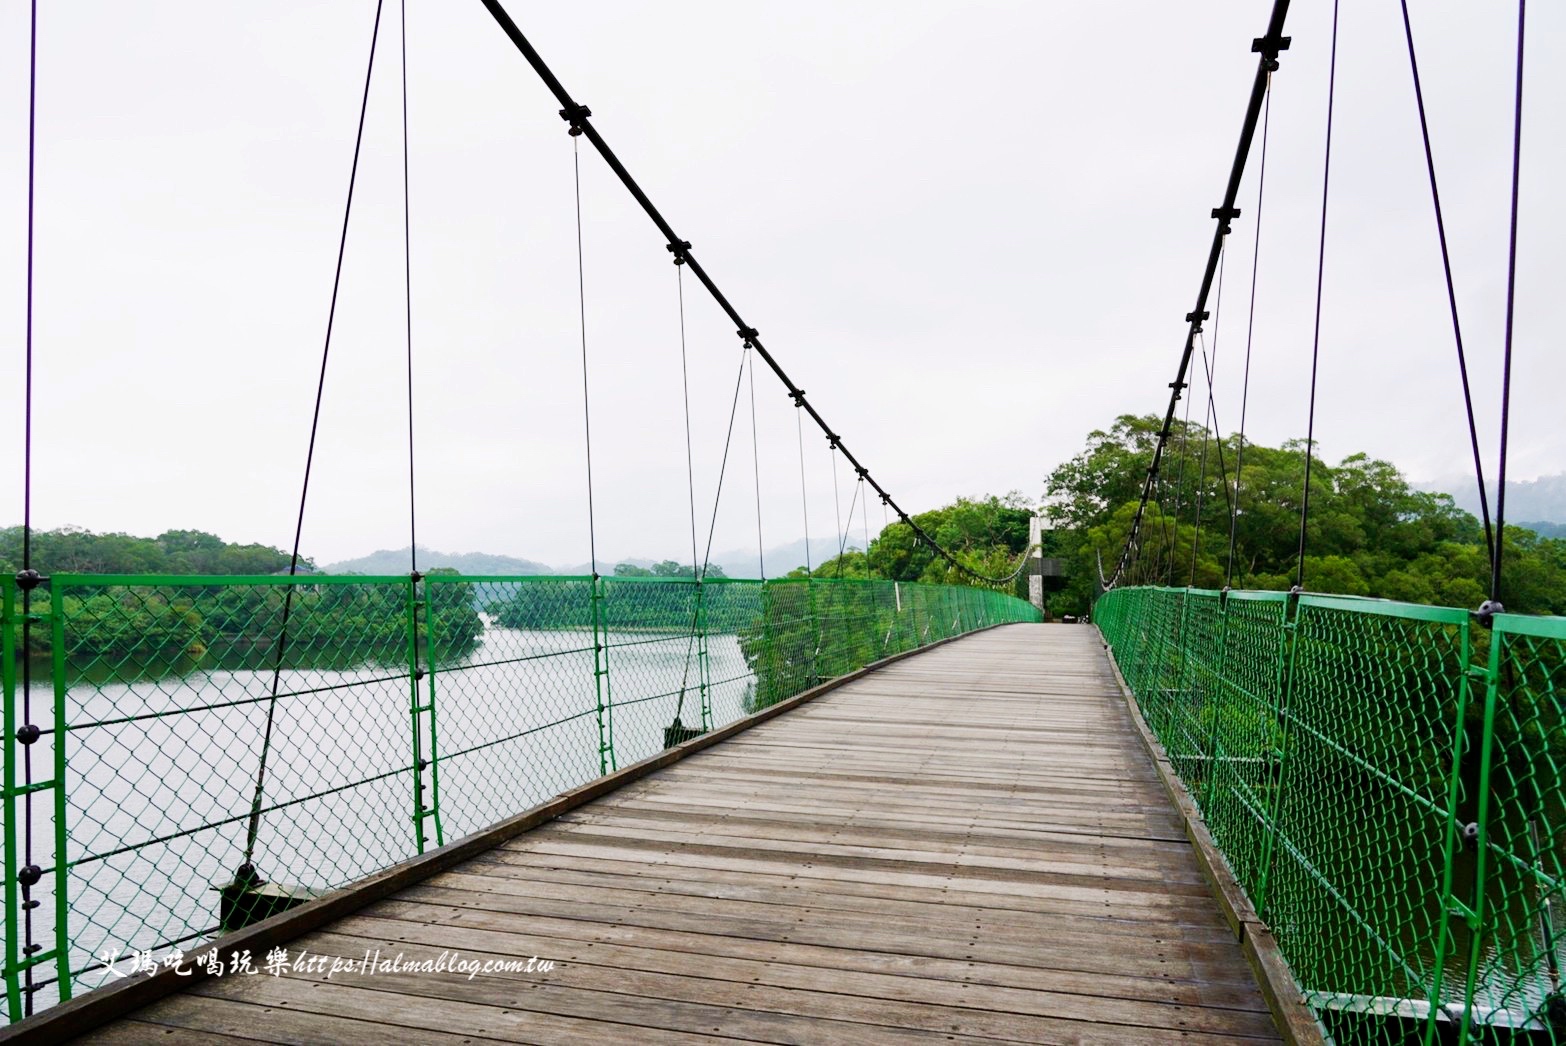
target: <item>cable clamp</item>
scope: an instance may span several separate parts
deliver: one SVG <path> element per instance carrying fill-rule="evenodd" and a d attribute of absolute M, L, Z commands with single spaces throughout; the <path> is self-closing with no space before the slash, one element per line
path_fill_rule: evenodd
<path fill-rule="evenodd" d="M 1208 311 L 1204 310 L 1199 313 L 1193 311 L 1186 314 L 1185 318 L 1186 322 L 1199 324 L 1209 318 L 1210 314 Z"/>
<path fill-rule="evenodd" d="M 1219 207 L 1212 210 L 1211 216 L 1220 222 L 1220 232 L 1224 237 L 1231 233 L 1231 222 L 1240 216 L 1241 210 L 1237 207 Z"/>
<path fill-rule="evenodd" d="M 759 338 L 759 333 L 755 328 L 747 327 L 738 328 L 737 333 L 744 341 L 745 348 L 752 348 L 756 339 Z"/>
<path fill-rule="evenodd" d="M 1280 35 L 1274 32 L 1262 37 L 1254 39 L 1251 48 L 1252 53 L 1259 53 L 1263 55 L 1263 66 L 1267 72 L 1275 72 L 1279 69 L 1278 56 L 1281 51 L 1289 49 L 1292 38 Z"/>
<path fill-rule="evenodd" d="M 797 390 L 791 390 L 788 394 L 792 399 L 796 408 L 804 406 L 804 400 L 806 393 L 802 388 Z"/>
<path fill-rule="evenodd" d="M 587 106 L 578 104 L 567 108 L 562 109 L 558 112 L 562 119 L 570 123 L 569 134 L 574 137 L 580 135 L 583 130 L 583 121 L 591 117 L 591 111 Z"/>
<path fill-rule="evenodd" d="M 666 249 L 670 251 L 674 256 L 673 263 L 678 266 L 685 263 L 692 245 L 689 241 L 673 241 L 666 245 Z"/>
<path fill-rule="evenodd" d="M 15 573 L 14 579 L 18 589 L 24 592 L 34 590 L 49 579 L 32 568 Z"/>
<path fill-rule="evenodd" d="M 881 493 L 880 496 L 881 503 L 884 505 L 890 505 L 890 499 L 889 495 L 885 493 Z"/>
<path fill-rule="evenodd" d="M 868 474 L 867 469 L 861 466 L 856 466 L 856 472 L 861 481 L 868 480 Z"/>

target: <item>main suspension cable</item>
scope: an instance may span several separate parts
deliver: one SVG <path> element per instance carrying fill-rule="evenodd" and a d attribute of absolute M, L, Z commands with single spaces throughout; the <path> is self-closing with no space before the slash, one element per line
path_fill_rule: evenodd
<path fill-rule="evenodd" d="M 963 575 L 992 584 L 1007 584 L 1026 564 L 1025 553 L 1009 578 L 988 577 L 963 563 L 942 546 L 893 500 L 887 490 L 863 467 L 768 350 L 764 346 L 756 329 L 749 325 L 692 254 L 690 242 L 680 238 L 605 141 L 591 121 L 591 110 L 573 99 L 498 0 L 480 0 L 496 22 L 561 105 L 560 116 L 569 123 L 573 133 L 585 136 L 665 238 L 667 249 L 684 258 L 691 271 L 737 328 L 736 332 L 771 369 L 795 404 L 805 410 L 849 463 L 913 531 L 916 536 Z M 1287 8 L 1288 0 L 1275 0 L 1281 10 Z M 1276 25 L 1281 27 L 1281 17 L 1275 12 Z"/>
<path fill-rule="evenodd" d="M 1194 309 L 1186 315 L 1187 331 L 1164 420 L 1131 525 L 1114 571 L 1107 579 L 1100 573 L 1100 585 L 1106 589 L 1114 586 L 1123 574 L 1133 550 L 1137 548 L 1141 525 L 1168 440 L 1195 347 L 1196 329 L 1207 317 L 1206 303 L 1213 284 L 1224 239 L 1231 230 L 1231 223 L 1240 213 L 1235 204 L 1253 138 L 1267 92 L 1271 73 L 1278 69 L 1280 52 L 1288 48 L 1290 40 L 1282 34 L 1290 0 L 1274 0 L 1266 34 L 1252 42 L 1252 51 L 1260 55 L 1222 205 L 1211 212 L 1217 222 Z"/>
<path fill-rule="evenodd" d="M 1310 497 L 1310 479 L 1312 470 L 1314 421 L 1317 389 L 1326 238 L 1330 182 L 1330 165 L 1335 93 L 1335 76 L 1339 18 L 1339 0 L 1334 0 L 1329 67 L 1326 131 L 1324 152 L 1322 200 L 1318 246 L 1318 257 L 1307 425 L 1295 589 L 1303 591 L 1307 548 L 1307 531 Z"/>

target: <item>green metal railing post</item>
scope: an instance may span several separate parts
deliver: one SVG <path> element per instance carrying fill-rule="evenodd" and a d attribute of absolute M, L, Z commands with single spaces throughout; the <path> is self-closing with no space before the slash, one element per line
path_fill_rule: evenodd
<path fill-rule="evenodd" d="M 55 942 L 54 953 L 59 1001 L 72 999 L 73 989 L 69 958 L 69 910 L 68 877 L 70 865 L 68 855 L 66 776 L 67 758 L 67 684 L 64 600 L 51 591 L 50 607 L 53 693 L 53 739 L 54 860 Z M 45 952 L 34 959 L 40 963 L 48 960 Z"/>
<path fill-rule="evenodd" d="M 1207 697 L 1206 709 L 1210 719 L 1205 757 L 1205 774 L 1200 791 L 1199 806 L 1205 817 L 1211 809 L 1219 761 L 1219 725 L 1223 710 L 1219 703 L 1228 698 L 1229 688 L 1223 684 L 1226 678 L 1229 626 L 1229 602 L 1227 589 L 1219 594 L 1219 637 L 1217 670 L 1211 679 Z"/>
<path fill-rule="evenodd" d="M 1484 673 L 1485 697 L 1481 742 L 1474 844 L 1476 855 L 1472 905 L 1461 911 L 1471 928 L 1465 980 L 1462 1017 L 1458 1040 L 1459 1046 L 1472 1041 L 1472 1009 L 1487 928 L 1485 898 L 1488 874 L 1489 824 L 1491 801 L 1491 782 L 1503 641 L 1492 620 L 1489 653 Z"/>
<path fill-rule="evenodd" d="M 18 878 L 18 860 L 20 852 L 17 839 L 18 812 L 16 770 L 18 763 L 16 714 L 17 676 L 14 646 L 20 622 L 15 605 L 14 581 L 8 576 L 0 579 L 0 674 L 3 678 L 3 790 L 0 795 L 3 800 L 4 837 L 4 913 L 5 935 L 4 976 L 8 1021 L 13 1022 L 23 1019 L 23 1008 L 19 975 L 22 932 Z"/>
<path fill-rule="evenodd" d="M 710 694 L 710 669 L 708 653 L 708 629 L 704 591 L 706 586 L 699 579 L 696 583 L 698 642 L 699 691 L 702 731 L 710 730 L 712 725 Z"/>
<path fill-rule="evenodd" d="M 1477 935 L 1477 926 L 1468 920 L 1474 915 L 1473 909 L 1459 901 L 1454 895 L 1456 856 L 1459 845 L 1458 809 L 1461 798 L 1461 777 L 1465 756 L 1464 747 L 1465 725 L 1470 692 L 1476 678 L 1488 682 L 1488 671 L 1470 667 L 1471 649 L 1471 633 L 1469 623 L 1460 624 L 1460 672 L 1455 688 L 1457 701 L 1453 721 L 1453 746 L 1448 784 L 1446 829 L 1443 850 L 1441 902 L 1429 996 L 1430 1009 L 1424 1035 L 1425 1046 L 1433 1046 L 1439 1039 L 1437 1015 L 1441 1006 L 1446 964 L 1454 944 L 1451 931 L 1451 916 L 1460 915 L 1469 925 L 1471 934 Z M 1486 715 L 1487 723 L 1494 717 Z"/>
<path fill-rule="evenodd" d="M 593 631 L 594 673 L 597 724 L 599 740 L 599 757 L 600 775 L 618 768 L 614 750 L 612 694 L 609 681 L 607 635 L 602 608 L 602 579 L 595 571 L 591 580 L 591 616 Z"/>
<path fill-rule="evenodd" d="M 818 661 L 821 650 L 822 634 L 812 578 L 807 577 L 805 582 L 807 595 L 808 612 L 811 623 L 812 649 L 809 665 L 809 680 L 807 688 L 815 686 L 820 680 L 818 669 Z"/>
<path fill-rule="evenodd" d="M 9 1020 L 20 1020 L 30 1009 L 22 976 L 27 970 L 54 963 L 60 1002 L 72 998 L 69 956 L 68 883 L 65 776 L 65 684 L 63 618 L 60 599 L 52 590 L 47 613 L 32 610 L 30 597 L 17 612 L 14 580 L 5 578 L 0 619 L 5 636 L 0 642 L 0 675 L 4 676 L 3 763 L 4 859 L 5 950 L 3 975 Z M 19 746 L 36 743 L 41 737 L 36 723 L 18 724 L 17 635 L 26 620 L 26 624 L 48 622 L 51 636 L 51 693 L 49 737 L 52 745 L 49 780 L 17 783 L 16 772 L 22 757 Z M 20 890 L 24 849 L 18 842 L 19 798 L 46 791 L 51 792 L 53 821 L 51 875 L 54 923 L 53 946 L 47 949 L 25 942 L 26 906 Z M 31 740 L 23 739 L 21 731 L 31 726 Z M 40 908 L 40 899 L 33 897 L 30 906 Z M 30 656 L 24 643 L 19 656 Z"/>
<path fill-rule="evenodd" d="M 414 573 L 408 580 L 407 619 L 413 790 L 413 819 L 417 852 L 424 853 L 429 843 L 424 821 L 434 819 L 436 846 L 444 844 L 439 809 L 435 709 L 436 687 L 435 683 L 433 614 L 429 610 L 434 595 L 426 579 Z M 425 646 L 429 662 L 428 670 L 421 664 L 419 645 L 419 622 L 421 610 L 426 624 Z M 427 701 L 421 705 L 421 683 L 428 675 Z M 423 599 L 420 595 L 420 584 L 424 584 Z M 428 757 L 424 737 L 428 735 Z"/>
<path fill-rule="evenodd" d="M 1259 865 L 1256 896 L 1253 900 L 1255 909 L 1264 919 L 1268 917 L 1269 888 L 1277 841 L 1281 831 L 1281 822 L 1289 768 L 1290 740 L 1294 732 L 1289 727 L 1290 703 L 1296 679 L 1298 625 L 1302 610 L 1299 593 L 1292 593 L 1286 605 L 1280 640 L 1275 692 L 1277 696 L 1276 721 L 1282 733 L 1282 746 L 1279 754 L 1276 778 L 1267 807 L 1267 822 Z"/>

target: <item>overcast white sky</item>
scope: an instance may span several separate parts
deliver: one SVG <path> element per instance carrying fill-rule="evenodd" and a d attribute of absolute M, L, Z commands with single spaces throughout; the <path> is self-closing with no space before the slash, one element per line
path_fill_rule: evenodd
<path fill-rule="evenodd" d="M 967 494 L 1041 491 L 1044 475 L 1119 413 L 1162 411 L 1230 161 L 1269 3 L 604 2 L 514 3 L 510 12 L 705 265 L 851 447 L 911 512 Z M 149 533 L 182 526 L 283 546 L 290 542 L 375 2 L 44 2 L 39 57 L 34 524 Z M 476 0 L 407 0 L 420 543 L 574 563 L 587 555 L 570 145 L 554 101 Z M 1397 4 L 1344 4 L 1317 432 L 1330 458 L 1365 449 L 1424 481 L 1467 475 L 1466 437 Z M 321 563 L 407 543 L 397 5 L 387 0 L 303 546 Z M 583 152 L 587 304 L 600 558 L 689 555 L 674 272 L 661 239 L 599 160 Z M 1414 18 L 1487 454 L 1494 458 L 1503 311 L 1515 7 L 1416 1 Z M 1303 435 L 1320 184 L 1330 4 L 1296 2 L 1274 97 L 1249 428 L 1263 442 Z M 1536 3 L 1530 10 L 1512 467 L 1516 479 L 1563 471 L 1566 112 L 1566 6 Z M 27 3 L 0 0 L 0 406 L 0 523 L 20 521 Z M 699 514 L 709 511 L 739 347 L 729 322 L 687 285 Z M 802 535 L 794 409 L 765 372 L 757 375 L 763 512 L 768 546 Z M 1255 189 L 1253 163 L 1242 196 L 1217 343 L 1220 422 L 1236 427 Z M 748 419 L 741 418 L 715 548 L 754 544 Z M 812 534 L 833 530 L 830 460 L 822 437 L 806 432 Z"/>

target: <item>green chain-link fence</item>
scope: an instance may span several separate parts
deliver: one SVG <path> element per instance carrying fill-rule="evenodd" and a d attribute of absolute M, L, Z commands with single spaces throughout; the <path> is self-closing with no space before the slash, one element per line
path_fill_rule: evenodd
<path fill-rule="evenodd" d="M 188 955 L 263 900 L 335 888 L 536 805 L 559 793 L 880 658 L 989 625 L 1040 619 L 1032 606 L 1004 594 L 977 588 L 853 581 L 752 581 L 563 577 L 471 577 L 436 573 L 422 577 L 182 577 L 57 575 L 32 592 L 25 648 L 20 595 L 12 579 L 0 579 L 4 692 L 5 989 L 9 1019 L 179 952 Z M 23 676 L 31 673 L 31 724 L 23 714 Z M 225 912 L 221 887 L 238 882 L 236 906 Z"/>
<path fill-rule="evenodd" d="M 1465 611 L 1325 595 L 1130 587 L 1104 593 L 1093 613 L 1149 725 L 1196 802 L 1230 869 L 1274 934 L 1305 997 L 1338 1042 L 1566 1041 L 1562 937 L 1566 930 L 1566 619 L 1500 615 L 1484 626 Z"/>

